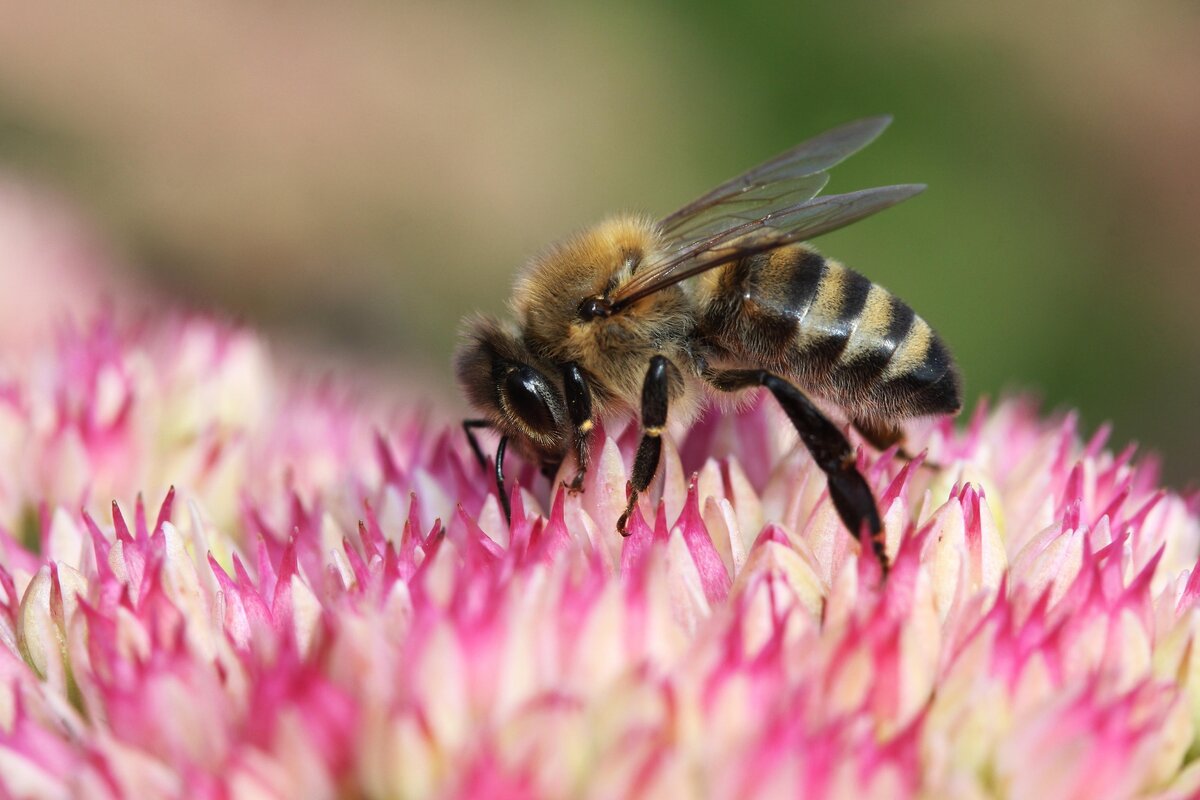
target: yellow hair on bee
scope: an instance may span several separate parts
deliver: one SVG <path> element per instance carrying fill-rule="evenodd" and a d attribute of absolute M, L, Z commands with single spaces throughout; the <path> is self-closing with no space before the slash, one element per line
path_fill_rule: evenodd
<path fill-rule="evenodd" d="M 555 363 L 578 363 L 591 380 L 596 404 L 601 408 L 635 408 L 650 358 L 662 354 L 684 372 L 671 382 L 671 418 L 690 420 L 704 395 L 685 343 L 695 314 L 686 290 L 674 286 L 644 299 L 618 315 L 596 319 L 584 319 L 578 310 L 582 300 L 609 297 L 643 265 L 663 255 L 663 242 L 657 225 L 647 217 L 636 215 L 615 216 L 552 247 L 532 259 L 518 279 L 511 304 L 527 343 L 537 356 Z"/>

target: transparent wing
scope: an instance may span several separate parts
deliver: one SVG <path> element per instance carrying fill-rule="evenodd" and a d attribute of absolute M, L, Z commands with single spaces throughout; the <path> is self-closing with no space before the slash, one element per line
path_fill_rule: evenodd
<path fill-rule="evenodd" d="M 713 227 L 710 223 L 739 208 L 744 209 L 757 201 L 762 212 L 773 203 L 775 208 L 781 208 L 816 196 L 826 183 L 824 172 L 867 145 L 881 134 L 891 121 L 891 116 L 880 116 L 860 120 L 835 128 L 803 142 L 772 159 L 722 184 L 661 220 L 662 231 L 670 238 L 686 240 L 690 231 Z"/>
<path fill-rule="evenodd" d="M 723 264 L 751 255 L 774 249 L 783 245 L 821 235 L 883 210 L 923 191 L 925 187 L 916 183 L 868 189 L 845 194 L 822 196 L 769 212 L 723 229 L 699 240 L 687 243 L 660 263 L 645 265 L 610 298 L 614 311 L 678 282 Z"/>
<path fill-rule="evenodd" d="M 811 199 L 820 193 L 829 180 L 828 173 L 822 171 L 776 183 L 767 184 L 751 188 L 722 200 L 717 204 L 680 221 L 667 235 L 673 240 L 674 249 L 680 249 L 746 222 L 752 221 L 771 211 L 794 206 Z"/>

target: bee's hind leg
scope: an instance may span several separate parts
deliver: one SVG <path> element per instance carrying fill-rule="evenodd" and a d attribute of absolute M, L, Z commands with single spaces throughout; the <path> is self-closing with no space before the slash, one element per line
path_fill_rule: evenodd
<path fill-rule="evenodd" d="M 852 421 L 853 426 L 867 443 L 880 452 L 900 443 L 903 453 L 904 432 L 899 426 L 880 420 L 868 418 L 857 418 Z"/>
<path fill-rule="evenodd" d="M 818 467 L 826 474 L 831 499 L 841 519 L 851 533 L 861 540 L 867 535 L 886 577 L 888 562 L 884 547 L 883 528 L 874 497 L 866 481 L 857 470 L 855 452 L 842 432 L 820 412 L 800 390 L 784 379 L 764 370 L 729 370 L 706 373 L 705 379 L 718 390 L 730 392 L 762 385 L 770 390 L 788 416 Z"/>
<path fill-rule="evenodd" d="M 572 362 L 563 366 L 564 391 L 574 436 L 573 441 L 577 466 L 576 476 L 567 487 L 573 493 L 582 491 L 583 483 L 590 460 L 590 439 L 594 424 L 590 389 L 579 366 Z"/>
<path fill-rule="evenodd" d="M 636 453 L 630 484 L 630 494 L 626 508 L 618 520 L 617 529 L 622 535 L 627 536 L 626 524 L 637 502 L 640 493 L 647 489 L 658 467 L 662 446 L 661 437 L 666 424 L 669 399 L 669 370 L 674 367 L 669 360 L 662 356 L 654 356 L 651 360 L 644 379 L 641 403 L 641 416 L 643 435 Z"/>
<path fill-rule="evenodd" d="M 896 453 L 897 457 L 907 462 L 915 461 L 917 456 L 911 453 L 904 445 L 905 435 L 902 429 L 897 425 L 877 420 L 863 418 L 853 420 L 852 424 L 866 442 L 878 451 L 882 452 L 895 445 L 900 445 Z M 920 466 L 937 469 L 939 465 L 924 459 Z"/>

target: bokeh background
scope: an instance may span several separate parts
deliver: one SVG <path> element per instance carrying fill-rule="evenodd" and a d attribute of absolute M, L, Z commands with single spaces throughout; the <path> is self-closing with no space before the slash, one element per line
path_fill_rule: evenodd
<path fill-rule="evenodd" d="M 1118 443 L 1132 438 L 1163 454 L 1169 480 L 1194 485 L 1200 467 L 1200 6 L 1180 0 L 1018 0 L 1004 4 L 843 2 L 836 4 L 770 3 L 414 3 L 262 4 L 213 0 L 167 5 L 4 3 L 0 31 L 0 171 L 67 200 L 107 243 L 113 272 L 91 277 L 100 293 L 149 284 L 157 295 L 243 317 L 292 347 L 381 366 L 433 395 L 454 396 L 448 363 L 459 318 L 472 309 L 502 312 L 512 273 L 539 246 L 617 209 L 667 210 L 812 133 L 860 116 L 891 112 L 897 121 L 879 142 L 835 171 L 831 191 L 913 180 L 930 184 L 926 195 L 820 241 L 819 246 L 902 295 L 941 331 L 962 363 L 971 397 L 1030 388 L 1054 406 L 1079 407 L 1087 428 L 1112 419 Z M 11 257 L 0 264 L 10 278 L 29 265 Z M 58 279 L 18 275 L 14 284 Z"/>

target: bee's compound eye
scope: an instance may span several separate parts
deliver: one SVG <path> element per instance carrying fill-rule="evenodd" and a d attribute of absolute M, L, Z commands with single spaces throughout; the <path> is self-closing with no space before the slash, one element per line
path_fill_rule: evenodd
<path fill-rule="evenodd" d="M 522 365 L 508 372 L 503 381 L 503 389 L 505 402 L 509 409 L 523 421 L 528 427 L 539 433 L 552 433 L 559 429 L 558 415 L 554 412 L 558 404 L 552 387 L 543 375 L 531 367 Z"/>

